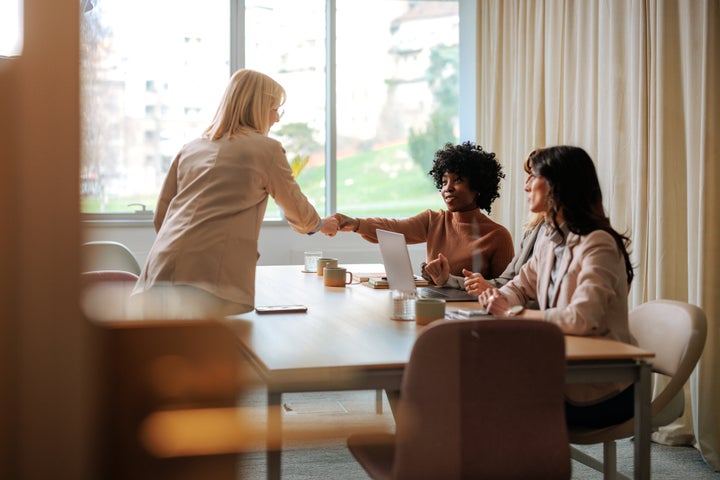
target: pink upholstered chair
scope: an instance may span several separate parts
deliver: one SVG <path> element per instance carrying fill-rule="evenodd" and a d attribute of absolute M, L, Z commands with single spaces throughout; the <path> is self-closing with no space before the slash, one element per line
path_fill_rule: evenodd
<path fill-rule="evenodd" d="M 565 352 L 564 337 L 558 327 L 548 323 L 515 319 L 500 320 L 463 320 L 438 322 L 430 326 L 417 339 L 403 377 L 395 434 L 355 435 L 348 439 L 349 449 L 370 476 L 376 479 L 446 479 L 469 478 L 508 479 L 569 479 L 571 473 L 569 444 L 564 414 Z"/>

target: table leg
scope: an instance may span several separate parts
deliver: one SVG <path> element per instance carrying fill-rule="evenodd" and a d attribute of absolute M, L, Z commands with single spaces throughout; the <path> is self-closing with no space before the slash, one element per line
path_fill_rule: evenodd
<path fill-rule="evenodd" d="M 635 385 L 634 412 L 634 455 L 635 459 L 634 470 L 634 478 L 637 480 L 649 480 L 651 476 L 650 447 L 651 414 L 650 407 L 651 396 L 650 394 L 651 372 L 650 365 L 645 362 L 641 362 L 638 374 L 639 378 Z"/>
<path fill-rule="evenodd" d="M 282 433 L 282 421 L 281 400 L 282 394 L 268 391 L 267 397 L 268 411 L 267 434 L 267 478 L 270 480 L 280 480 L 281 476 Z"/>

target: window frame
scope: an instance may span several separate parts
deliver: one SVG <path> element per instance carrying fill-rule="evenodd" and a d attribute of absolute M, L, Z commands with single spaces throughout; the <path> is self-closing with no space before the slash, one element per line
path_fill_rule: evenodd
<path fill-rule="evenodd" d="M 475 65 L 478 35 L 477 0 L 457 0 L 459 20 L 459 99 L 459 133 L 460 141 L 475 141 L 476 133 L 476 121 L 475 108 L 477 96 L 477 69 Z M 326 127 L 325 150 L 326 157 L 325 168 L 325 193 L 326 199 L 324 212 L 318 212 L 322 217 L 334 214 L 337 210 L 337 136 L 336 113 L 336 46 L 334 41 L 336 29 L 336 0 L 326 0 L 326 92 Z M 81 212 L 81 222 L 86 223 L 122 227 L 141 227 L 152 226 L 155 205 L 147 205 L 133 212 L 93 213 Z M 243 34 L 245 19 L 245 0 L 229 0 L 230 16 L 230 73 L 244 67 L 245 63 L 245 39 Z M 263 225 L 287 225 L 287 221 L 283 219 L 263 220 Z"/>

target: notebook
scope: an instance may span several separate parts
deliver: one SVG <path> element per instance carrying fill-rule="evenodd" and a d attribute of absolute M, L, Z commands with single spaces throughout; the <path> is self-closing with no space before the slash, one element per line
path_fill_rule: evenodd
<path fill-rule="evenodd" d="M 416 290 L 419 297 L 428 298 L 442 298 L 449 302 L 468 301 L 477 301 L 477 297 L 470 295 L 464 290 L 434 286 L 426 286 L 416 287 L 411 262 L 404 235 L 400 233 L 377 229 L 376 232 L 389 286 L 392 290 L 412 291 Z"/>

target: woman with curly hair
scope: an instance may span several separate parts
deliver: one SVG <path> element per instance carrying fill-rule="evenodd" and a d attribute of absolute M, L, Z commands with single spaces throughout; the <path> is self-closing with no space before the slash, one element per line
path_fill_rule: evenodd
<path fill-rule="evenodd" d="M 437 285 L 441 285 L 464 289 L 463 269 L 479 272 L 486 278 L 494 278 L 500 275 L 513 257 L 514 251 L 512 237 L 506 228 L 488 218 L 481 210 L 490 213 L 492 204 L 499 196 L 500 180 L 505 177 L 500 164 L 494 154 L 471 142 L 465 142 L 459 145 L 448 144 L 436 152 L 432 168 L 429 172 L 445 203 L 447 210 L 427 210 L 414 216 L 403 219 L 369 218 L 352 218 L 340 213 L 336 214 L 341 230 L 359 233 L 366 240 L 377 244 L 376 230 L 380 229 L 403 233 L 408 244 L 427 243 L 427 258 L 422 267 L 423 276 Z"/>

